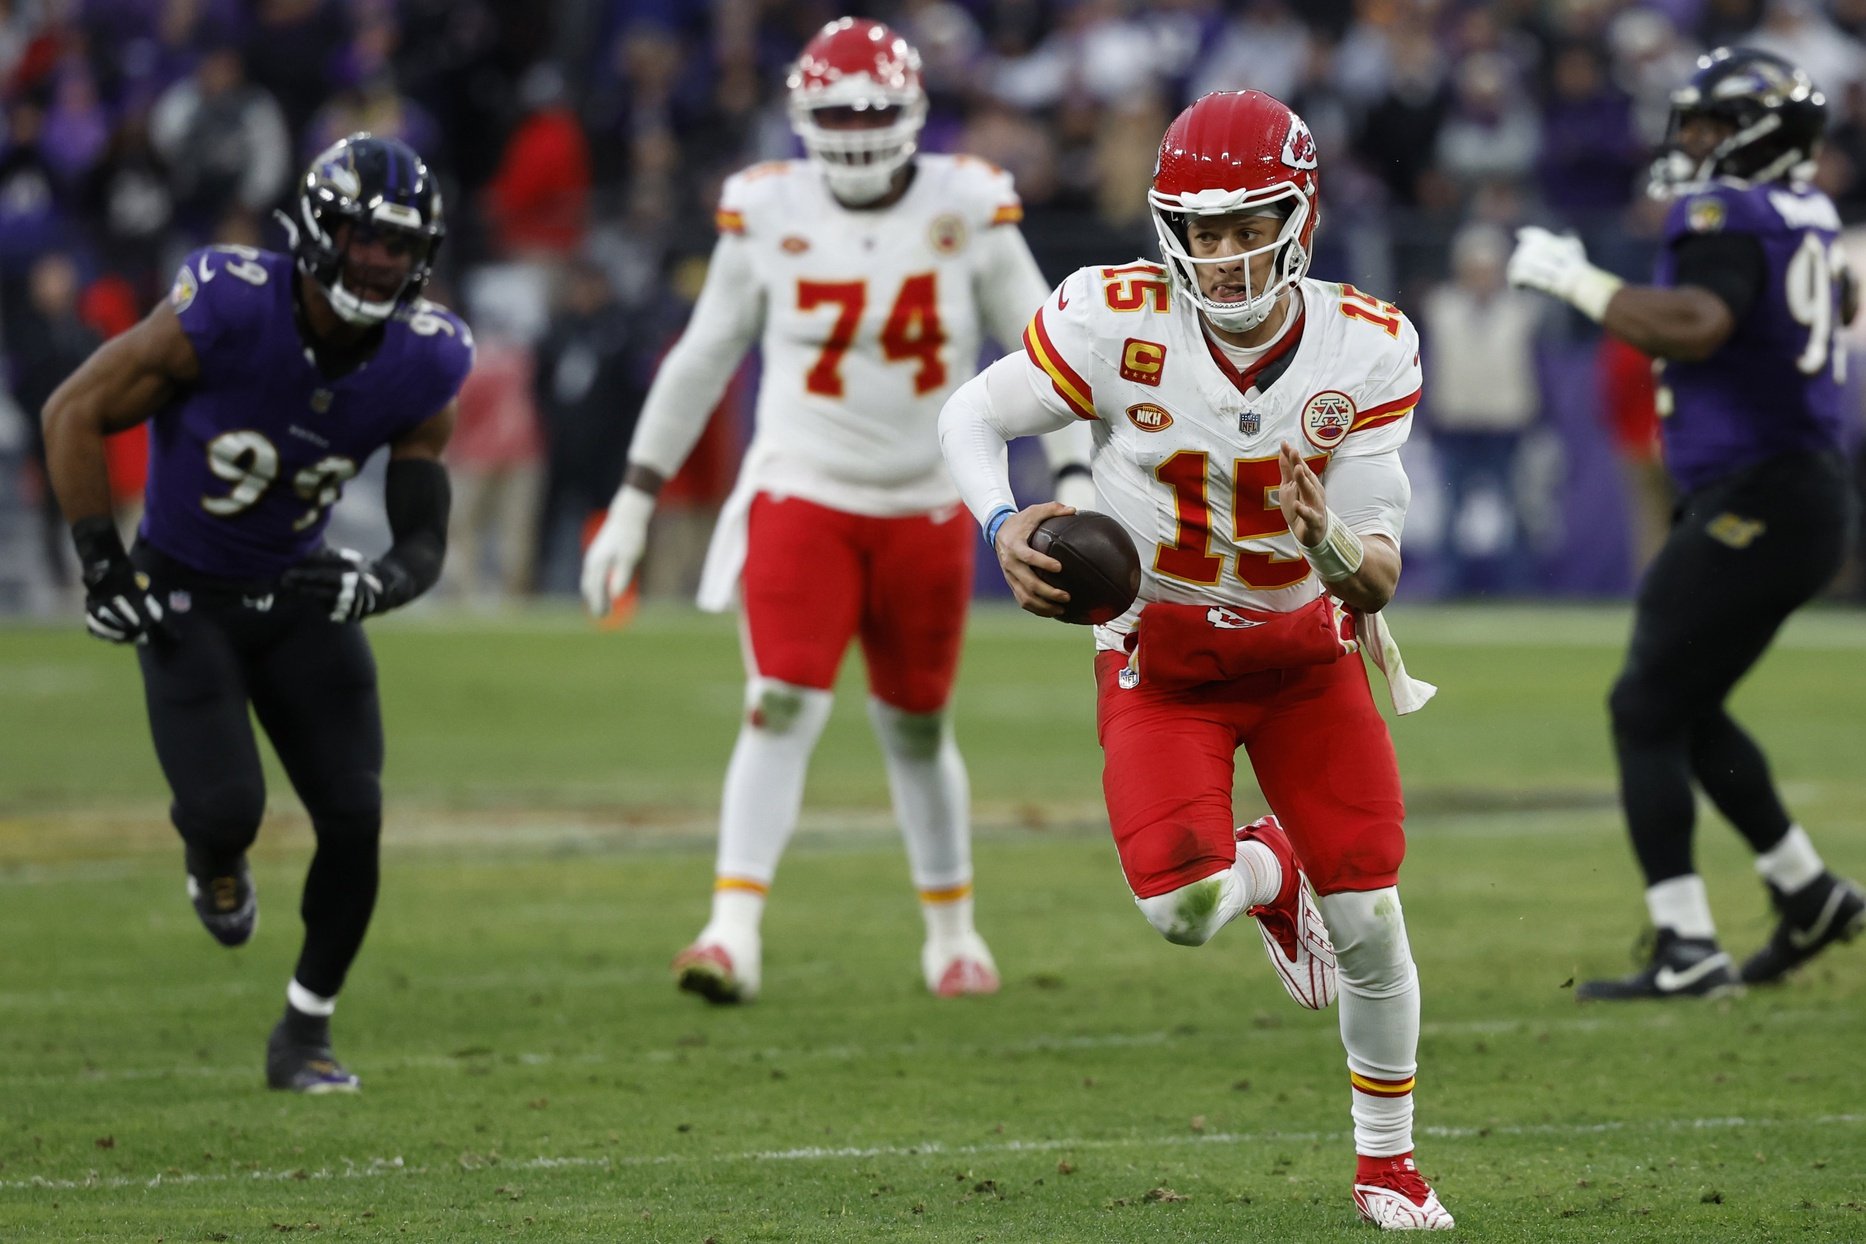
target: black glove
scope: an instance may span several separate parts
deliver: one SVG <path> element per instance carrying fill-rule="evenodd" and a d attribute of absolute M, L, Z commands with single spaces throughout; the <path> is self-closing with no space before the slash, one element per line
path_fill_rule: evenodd
<path fill-rule="evenodd" d="M 408 573 L 394 558 L 368 559 L 355 550 L 322 548 L 281 577 L 281 585 L 317 600 L 328 608 L 331 620 L 338 622 L 358 621 L 401 604 L 412 597 Z"/>
<path fill-rule="evenodd" d="M 150 580 L 133 566 L 111 519 L 100 516 L 79 520 L 72 529 L 86 591 L 86 622 L 91 634 L 112 643 L 147 643 L 151 634 L 168 635 L 161 603 L 149 592 Z"/>

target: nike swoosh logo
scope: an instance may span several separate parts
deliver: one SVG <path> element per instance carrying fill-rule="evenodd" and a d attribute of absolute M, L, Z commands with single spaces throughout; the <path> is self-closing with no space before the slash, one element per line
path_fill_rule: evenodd
<path fill-rule="evenodd" d="M 201 280 L 204 284 L 217 276 L 217 271 L 211 270 L 208 266 L 206 256 L 199 261 L 198 267 Z"/>
<path fill-rule="evenodd" d="M 1841 905 L 1848 895 L 1845 886 L 1835 885 L 1819 916 L 1806 930 L 1792 928 L 1788 929 L 1788 940 L 1791 946 L 1798 950 L 1808 949 L 1825 937 Z"/>
<path fill-rule="evenodd" d="M 1057 292 L 1057 306 L 1059 310 L 1065 309 L 1067 305 L 1067 298 L 1065 288 L 1059 286 Z"/>
<path fill-rule="evenodd" d="M 1731 961 L 1726 953 L 1720 952 L 1709 956 L 1688 968 L 1681 970 L 1676 970 L 1668 966 L 1662 966 L 1655 975 L 1654 983 L 1656 988 L 1662 992 L 1676 992 L 1690 987 L 1721 969 L 1728 970 Z"/>

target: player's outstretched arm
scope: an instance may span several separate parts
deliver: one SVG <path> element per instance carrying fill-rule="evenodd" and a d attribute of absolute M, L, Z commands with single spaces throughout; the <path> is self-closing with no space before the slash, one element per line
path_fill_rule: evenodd
<path fill-rule="evenodd" d="M 701 292 L 685 331 L 666 356 L 652 381 L 630 447 L 624 477 L 602 524 L 585 553 L 579 582 L 589 612 L 601 618 L 627 587 L 645 550 L 649 522 L 661 488 L 680 468 L 705 430 L 706 423 L 763 323 L 763 290 L 742 238 L 727 235 L 716 244 Z"/>
<path fill-rule="evenodd" d="M 1328 506 L 1322 481 L 1303 460 L 1299 451 L 1287 441 L 1280 449 L 1279 504 L 1289 528 L 1330 593 L 1352 607 L 1368 613 L 1377 612 L 1389 603 L 1396 589 L 1401 566 L 1399 548 L 1383 534 L 1356 535 Z"/>
<path fill-rule="evenodd" d="M 964 501 L 982 526 L 1006 580 L 1021 607 L 1044 618 L 1061 615 L 1070 595 L 1042 580 L 1037 571 L 1060 572 L 1062 563 L 1029 547 L 1028 538 L 1045 518 L 1074 512 L 1073 507 L 1052 500 L 1018 511 L 1010 484 L 1006 448 L 1010 439 L 1052 432 L 1076 421 L 1073 415 L 1052 410 L 1044 405 L 1027 377 L 1030 365 L 1022 354 L 1003 357 L 955 391 L 942 409 L 939 426 L 942 453 Z"/>
<path fill-rule="evenodd" d="M 200 373 L 196 353 L 173 309 L 166 300 L 135 326 L 102 345 L 51 394 L 42 413 L 50 480 L 68 523 L 111 514 L 104 450 L 105 437 L 147 420 L 171 398 L 178 388 L 194 381 Z"/>
<path fill-rule="evenodd" d="M 1685 278 L 1675 287 L 1633 285 L 1589 263 L 1581 240 L 1532 226 L 1521 229 L 1507 271 L 1510 284 L 1543 292 L 1563 300 L 1602 325 L 1608 332 L 1647 354 L 1674 361 L 1700 361 L 1715 353 L 1733 332 L 1738 318 L 1726 298 Z"/>
<path fill-rule="evenodd" d="M 392 444 L 385 485 L 385 501 L 392 537 L 391 549 L 373 561 L 349 549 L 316 556 L 289 570 L 281 579 L 286 587 L 315 597 L 327 605 L 333 622 L 355 621 L 405 605 L 430 589 L 438 581 L 444 560 L 451 498 L 450 481 L 440 459 L 457 419 L 457 404 L 452 402 Z"/>
<path fill-rule="evenodd" d="M 165 301 L 134 327 L 98 348 L 49 398 L 42 414 L 50 482 L 71 529 L 87 591 L 87 624 L 92 634 L 115 643 L 142 642 L 162 630 L 162 608 L 133 568 L 112 518 L 104 445 L 106 436 L 145 421 L 164 405 L 178 389 L 199 377 L 198 358 L 172 307 Z"/>

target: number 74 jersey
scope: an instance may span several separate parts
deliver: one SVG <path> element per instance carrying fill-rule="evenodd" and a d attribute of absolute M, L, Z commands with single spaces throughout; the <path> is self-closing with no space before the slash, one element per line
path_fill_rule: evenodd
<path fill-rule="evenodd" d="M 802 160 L 757 165 L 728 179 L 720 200 L 721 255 L 740 265 L 749 285 L 738 296 L 761 299 L 763 372 L 757 402 L 757 442 L 748 457 L 757 484 L 853 512 L 884 516 L 938 508 L 957 498 L 938 449 L 937 420 L 946 396 L 975 369 L 984 332 L 1011 348 L 1048 288 L 1015 227 L 1023 214 L 1009 176 L 980 159 L 924 153 L 915 159 L 915 176 L 900 201 L 880 210 L 850 210 L 832 199 L 818 170 Z"/>
<path fill-rule="evenodd" d="M 1278 497 L 1280 444 L 1293 444 L 1328 488 L 1331 463 L 1359 456 L 1394 455 L 1407 438 L 1422 386 L 1417 332 L 1399 309 L 1348 286 L 1305 280 L 1299 287 L 1299 318 L 1267 353 L 1242 370 L 1207 335 L 1198 310 L 1180 295 L 1158 264 L 1081 268 L 1063 282 L 1030 322 L 1023 340 L 1034 386 L 1050 409 L 1095 421 L 1094 477 L 1101 504 L 1134 538 L 1144 572 L 1140 598 L 1128 614 L 1096 632 L 1100 647 L 1117 647 L 1148 600 L 1219 604 L 1285 612 L 1306 605 L 1324 590 L 1283 518 Z M 1399 538 L 1406 498 L 1359 498 L 1330 492 L 1329 502 L 1351 529 Z"/>

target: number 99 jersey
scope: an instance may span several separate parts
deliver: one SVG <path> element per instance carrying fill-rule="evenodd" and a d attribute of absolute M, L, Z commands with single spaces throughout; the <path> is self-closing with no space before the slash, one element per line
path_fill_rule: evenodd
<path fill-rule="evenodd" d="M 883 209 L 851 210 L 833 199 L 820 172 L 804 161 L 772 162 L 747 169 L 725 182 L 717 218 L 721 234 L 734 242 L 754 286 L 739 295 L 763 300 L 756 445 L 747 458 L 753 485 L 855 513 L 886 516 L 931 510 L 957 497 L 938 450 L 937 420 L 947 395 L 975 370 L 984 331 L 1011 347 L 1047 288 L 1015 226 L 1023 214 L 1009 175 L 978 158 L 923 153 L 915 158 L 915 175 L 901 200 Z"/>
<path fill-rule="evenodd" d="M 438 305 L 419 299 L 385 323 L 383 341 L 367 362 L 339 378 L 326 378 L 311 359 L 296 324 L 291 257 L 244 247 L 220 246 L 194 251 L 178 271 L 168 299 L 199 359 L 199 377 L 151 418 L 150 463 L 140 538 L 163 553 L 204 574 L 242 580 L 272 579 L 318 547 L 331 508 L 370 455 L 436 414 L 452 400 L 473 364 L 473 342 L 465 323 Z"/>
<path fill-rule="evenodd" d="M 1034 390 L 1049 409 L 1096 420 L 1092 466 L 1101 507 L 1118 520 L 1136 543 L 1144 576 L 1138 601 L 1125 616 L 1096 629 L 1098 648 L 1119 648 L 1147 601 L 1218 604 L 1279 611 L 1301 608 L 1324 591 L 1282 515 L 1278 498 L 1280 444 L 1294 445 L 1327 488 L 1331 461 L 1395 453 L 1407 438 L 1422 386 L 1417 333 L 1399 309 L 1348 286 L 1305 279 L 1299 285 L 1298 320 L 1244 372 L 1207 337 L 1199 312 L 1154 262 L 1080 269 L 1064 281 L 1031 321 L 1023 338 Z M 1352 530 L 1400 539 L 1405 498 L 1357 505 L 1330 493 L 1329 504 Z"/>
<path fill-rule="evenodd" d="M 1838 449 L 1848 420 L 1843 400 L 1845 349 L 1835 338 L 1840 325 L 1839 217 L 1829 198 L 1814 189 L 1774 184 L 1747 187 L 1716 181 L 1678 199 L 1670 206 L 1654 283 L 1660 286 L 1677 285 L 1678 245 L 1696 236 L 1746 233 L 1759 242 L 1765 263 L 1760 291 L 1728 340 L 1705 361 L 1665 363 L 1659 409 L 1666 464 L 1683 492 L 1689 492 L 1753 463 L 1785 453 Z"/>

